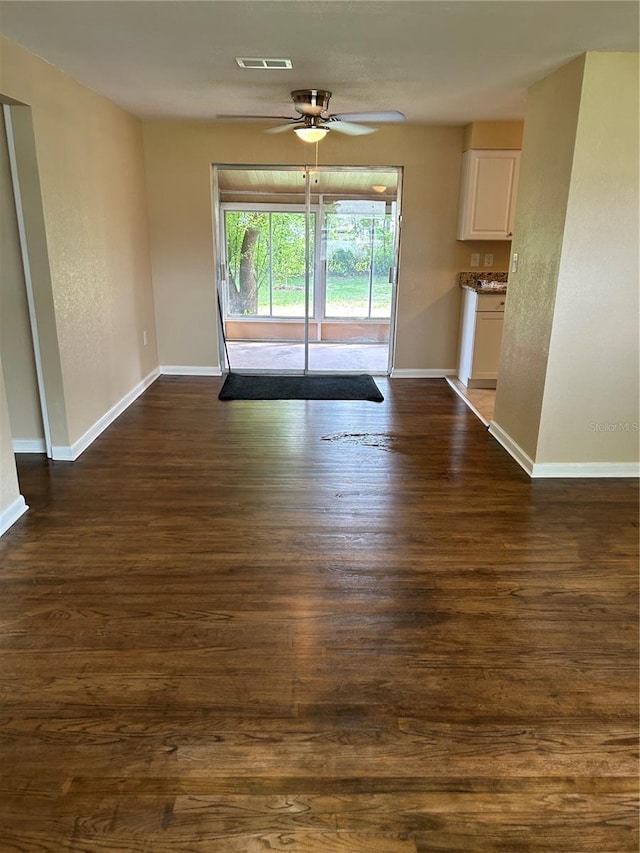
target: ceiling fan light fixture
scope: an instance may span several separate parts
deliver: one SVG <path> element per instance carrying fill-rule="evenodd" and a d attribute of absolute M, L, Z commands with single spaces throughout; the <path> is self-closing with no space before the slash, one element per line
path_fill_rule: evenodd
<path fill-rule="evenodd" d="M 322 126 L 304 126 L 300 127 L 294 127 L 294 131 L 297 136 L 305 142 L 310 143 L 320 142 L 326 136 L 329 131 L 329 128 Z"/>
<path fill-rule="evenodd" d="M 380 193 L 384 193 L 386 190 L 388 188 L 384 185 L 372 185 L 372 188 L 375 192 Z"/>

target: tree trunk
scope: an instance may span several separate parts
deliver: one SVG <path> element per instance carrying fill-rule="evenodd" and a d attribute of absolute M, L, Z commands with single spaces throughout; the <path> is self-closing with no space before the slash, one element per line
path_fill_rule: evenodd
<path fill-rule="evenodd" d="M 232 313 L 238 315 L 256 315 L 258 310 L 258 283 L 255 272 L 254 254 L 260 234 L 259 228 L 254 227 L 247 227 L 243 237 L 238 283 L 230 273 L 230 291 Z"/>

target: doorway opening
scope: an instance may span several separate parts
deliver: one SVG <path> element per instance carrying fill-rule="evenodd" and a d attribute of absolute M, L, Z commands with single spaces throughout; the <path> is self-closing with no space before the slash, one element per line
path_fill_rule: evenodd
<path fill-rule="evenodd" d="M 35 292 L 37 280 L 32 273 L 31 258 L 37 253 L 38 239 L 32 237 L 33 223 L 41 212 L 41 196 L 33 191 L 33 185 L 39 181 L 31 109 L 25 105 L 2 104 L 0 115 L 0 212 L 4 224 L 1 242 L 4 263 L 0 289 L 0 297 L 4 309 L 0 317 L 0 346 L 14 453 L 46 453 L 50 459 L 53 454 L 45 381 L 46 364 L 42 358 L 38 323 L 39 317 Z M 25 183 L 28 187 L 26 198 L 22 198 Z M 26 226 L 30 221 L 32 231 Z"/>
<path fill-rule="evenodd" d="M 399 240 L 401 169 L 393 167 L 272 167 L 214 166 L 213 182 L 220 321 L 227 345 L 220 354 L 224 368 L 247 372 L 365 372 L 388 375 L 392 364 Z"/>

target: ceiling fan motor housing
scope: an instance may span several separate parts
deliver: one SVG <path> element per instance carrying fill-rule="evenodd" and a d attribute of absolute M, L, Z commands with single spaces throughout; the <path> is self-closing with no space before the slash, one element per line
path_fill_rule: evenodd
<path fill-rule="evenodd" d="M 291 92 L 291 96 L 295 110 L 303 115 L 318 116 L 327 111 L 332 93 L 326 90 L 312 89 L 304 89 Z"/>

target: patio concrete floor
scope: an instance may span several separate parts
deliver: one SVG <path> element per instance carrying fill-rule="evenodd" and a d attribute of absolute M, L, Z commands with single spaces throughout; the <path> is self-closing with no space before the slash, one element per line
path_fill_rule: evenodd
<path fill-rule="evenodd" d="M 309 348 L 309 370 L 333 372 L 341 371 L 360 371 L 386 375 L 388 367 L 388 346 L 384 344 L 363 344 L 321 343 L 311 342 Z M 304 370 L 304 345 L 290 343 L 230 341 L 227 344 L 231 369 L 236 371 L 245 370 Z"/>

